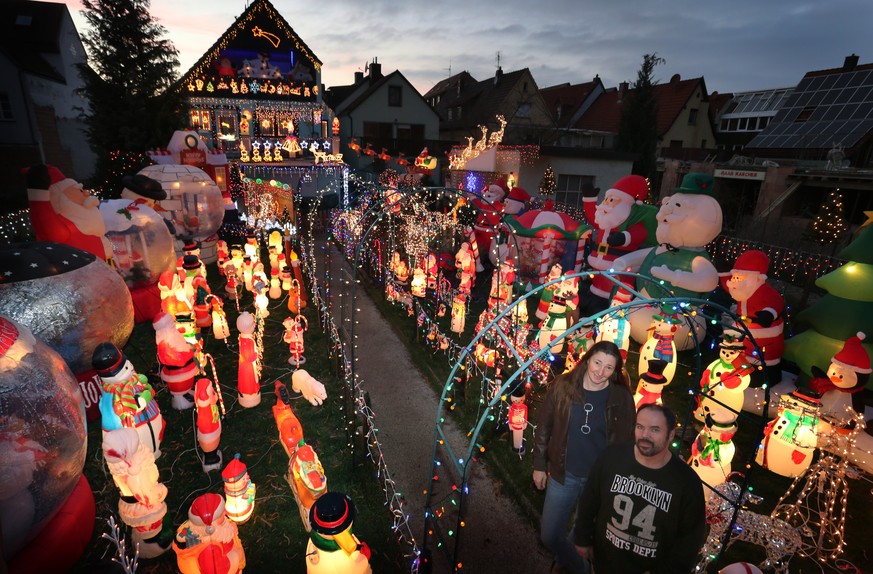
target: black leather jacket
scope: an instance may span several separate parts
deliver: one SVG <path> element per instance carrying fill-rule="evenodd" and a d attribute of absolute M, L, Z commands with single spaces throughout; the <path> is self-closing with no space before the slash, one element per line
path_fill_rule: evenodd
<path fill-rule="evenodd" d="M 557 412 L 553 389 L 549 389 L 538 413 L 533 456 L 533 470 L 548 472 L 559 483 L 564 484 L 567 438 L 570 413 L 569 405 L 561 412 Z M 627 387 L 610 383 L 606 409 L 607 444 L 632 442 L 634 438 L 635 407 L 632 394 Z M 584 401 L 584 389 L 582 395 Z"/>

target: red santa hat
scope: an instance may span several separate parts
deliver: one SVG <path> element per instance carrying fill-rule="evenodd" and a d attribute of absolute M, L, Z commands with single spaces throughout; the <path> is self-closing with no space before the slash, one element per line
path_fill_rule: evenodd
<path fill-rule="evenodd" d="M 840 352 L 835 355 L 832 359 L 833 363 L 846 367 L 858 373 L 871 373 L 871 363 L 869 355 L 862 345 L 865 335 L 863 332 L 858 332 L 856 335 L 846 340 Z"/>
<path fill-rule="evenodd" d="M 207 493 L 196 498 L 192 504 L 189 513 L 189 519 L 191 523 L 202 527 L 206 526 L 206 531 L 211 534 L 213 531 L 213 523 L 225 513 L 225 504 L 224 499 L 221 495 L 213 493 Z"/>
<path fill-rule="evenodd" d="M 27 188 L 38 195 L 37 199 L 48 200 L 47 196 L 44 197 L 45 193 L 39 194 L 40 190 L 51 191 L 60 191 L 78 183 L 75 180 L 65 177 L 61 171 L 55 166 L 47 164 L 39 164 L 25 170 Z"/>
<path fill-rule="evenodd" d="M 521 203 L 527 202 L 531 199 L 531 195 L 523 189 L 518 187 L 513 187 L 510 191 L 507 198 L 507 201 L 517 201 Z"/>
<path fill-rule="evenodd" d="M 745 271 L 753 271 L 763 275 L 767 274 L 770 262 L 768 257 L 764 252 L 757 250 L 747 250 L 737 258 L 732 270 Z"/>
<path fill-rule="evenodd" d="M 634 201 L 642 203 L 647 197 L 649 192 L 648 181 L 644 177 L 637 175 L 629 175 L 618 180 L 609 190 L 621 192 L 630 197 Z"/>

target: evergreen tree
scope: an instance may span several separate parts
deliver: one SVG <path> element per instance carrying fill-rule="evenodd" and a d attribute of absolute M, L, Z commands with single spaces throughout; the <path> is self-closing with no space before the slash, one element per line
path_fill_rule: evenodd
<path fill-rule="evenodd" d="M 842 199 L 842 194 L 838 191 L 832 191 L 829 194 L 818 215 L 815 217 L 807 234 L 810 238 L 822 245 L 830 245 L 839 241 L 846 232 L 847 228 L 844 218 L 844 211 Z"/>
<path fill-rule="evenodd" d="M 84 85 L 83 90 L 89 101 L 89 109 L 85 113 L 89 141 L 98 158 L 95 182 L 112 181 L 112 188 L 101 190 L 106 197 L 120 190 L 110 176 L 109 152 L 141 153 L 166 144 L 174 130 L 182 126 L 182 93 L 172 87 L 178 76 L 178 52 L 169 40 L 163 38 L 167 31 L 149 15 L 149 0 L 82 0 L 85 9 L 82 13 L 90 27 L 82 38 L 89 54 L 89 63 L 80 67 Z"/>
<path fill-rule="evenodd" d="M 550 196 L 555 192 L 556 183 L 554 173 L 551 164 L 548 164 L 540 183 L 539 188 L 539 192 L 541 196 Z"/>
<path fill-rule="evenodd" d="M 637 158 L 634 164 L 633 173 L 652 180 L 656 171 L 656 156 L 658 136 L 657 129 L 657 116 L 658 110 L 653 88 L 656 83 L 653 77 L 655 66 L 666 62 L 655 54 L 646 54 L 632 90 L 626 96 L 627 100 L 623 107 L 616 144 L 617 151 L 635 154 Z"/>
<path fill-rule="evenodd" d="M 845 340 L 862 331 L 868 336 L 864 346 L 873 356 L 873 274 L 873 226 L 868 226 L 838 255 L 850 262 L 815 280 L 816 286 L 828 292 L 807 308 L 797 314 L 794 323 L 797 328 L 806 328 L 803 332 L 787 340 L 784 358 L 796 363 L 807 376 L 814 365 L 826 371 L 832 357 L 840 351 Z"/>

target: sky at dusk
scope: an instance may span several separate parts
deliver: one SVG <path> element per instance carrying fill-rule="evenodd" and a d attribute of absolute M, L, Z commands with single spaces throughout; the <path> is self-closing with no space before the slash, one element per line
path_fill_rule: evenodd
<path fill-rule="evenodd" d="M 324 0 L 306 2 L 299 0 L 272 0 L 272 4 L 323 63 L 322 82 L 327 86 L 352 84 L 354 72 L 377 57 L 385 74 L 397 69 L 423 94 L 442 79 L 465 70 L 480 81 L 494 76 L 498 57 L 505 73 L 528 67 L 540 88 L 568 82 L 574 84 L 589 81 L 598 74 L 607 88 L 624 81 L 634 82 L 645 53 L 656 53 L 666 61 L 655 69 L 655 79 L 664 84 L 677 72 L 683 79 L 704 76 L 708 91 L 735 92 L 796 85 L 806 71 L 840 67 L 848 54 L 859 54 L 861 63 L 873 63 L 873 44 L 869 31 L 873 16 L 873 3 L 869 0 L 735 0 L 726 3 L 695 0 L 422 0 Z M 167 36 L 180 52 L 181 74 L 187 71 L 248 6 L 246 0 L 151 0 L 151 13 L 168 31 Z M 80 34 L 86 30 L 80 0 L 66 0 Z"/>

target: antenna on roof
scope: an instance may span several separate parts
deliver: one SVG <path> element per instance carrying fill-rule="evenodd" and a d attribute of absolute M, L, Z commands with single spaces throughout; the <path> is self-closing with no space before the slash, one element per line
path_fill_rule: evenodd
<path fill-rule="evenodd" d="M 452 74 L 451 72 L 452 68 L 451 63 L 451 56 L 449 59 L 449 65 L 447 69 L 448 75 L 450 78 Z"/>
<path fill-rule="evenodd" d="M 497 51 L 497 67 L 499 70 L 500 66 L 500 51 Z"/>

